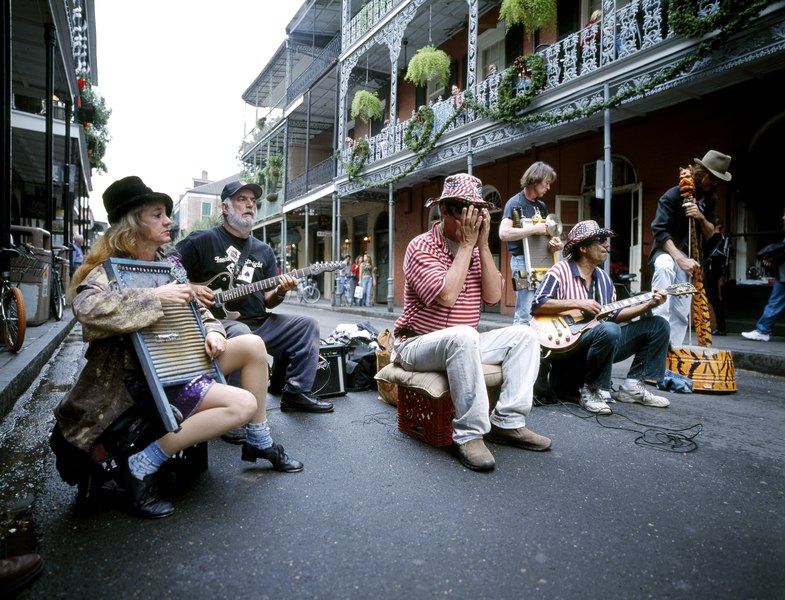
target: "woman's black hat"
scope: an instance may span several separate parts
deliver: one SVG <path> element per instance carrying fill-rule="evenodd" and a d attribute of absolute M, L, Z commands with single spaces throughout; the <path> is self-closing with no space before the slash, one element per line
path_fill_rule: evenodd
<path fill-rule="evenodd" d="M 155 192 L 150 188 L 137 176 L 128 176 L 113 183 L 105 190 L 102 197 L 107 214 L 109 223 L 114 225 L 126 213 L 134 207 L 145 202 L 160 201 L 164 203 L 166 207 L 167 216 L 172 216 L 173 202 L 170 196 L 164 193 Z"/>

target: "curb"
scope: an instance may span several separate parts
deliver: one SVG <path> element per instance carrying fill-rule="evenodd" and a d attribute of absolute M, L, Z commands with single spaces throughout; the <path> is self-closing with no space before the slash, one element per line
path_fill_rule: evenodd
<path fill-rule="evenodd" d="M 55 321 L 49 322 L 38 327 L 48 327 L 28 346 L 24 346 L 21 352 L 17 355 L 20 360 L 20 367 L 18 372 L 10 376 L 7 381 L 0 382 L 0 420 L 4 419 L 13 408 L 16 402 L 32 384 L 44 368 L 57 348 L 75 326 L 76 319 L 69 309 L 64 315 L 62 321 Z M 10 364 L 8 371 L 13 371 L 13 363 Z M 32 356 L 31 360 L 25 361 L 25 356 Z M 55 330 L 54 335 L 48 335 L 50 330 Z M 31 335 L 32 331 L 28 329 L 27 335 Z"/>

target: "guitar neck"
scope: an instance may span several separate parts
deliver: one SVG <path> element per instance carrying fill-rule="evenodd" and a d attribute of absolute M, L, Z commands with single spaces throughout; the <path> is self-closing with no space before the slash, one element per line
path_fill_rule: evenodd
<path fill-rule="evenodd" d="M 274 288 L 280 283 L 282 276 L 280 275 L 255 282 L 221 291 L 215 294 L 218 298 L 220 302 L 226 302 L 234 300 L 247 295 L 261 291 L 266 291 Z M 311 267 L 307 267 L 292 271 L 287 274 L 298 279 L 308 275 L 312 275 L 313 271 Z"/>
<path fill-rule="evenodd" d="M 647 302 L 653 297 L 653 292 L 649 292 L 607 304 L 602 306 L 599 312 L 596 316 L 596 318 L 600 319 L 617 310 Z"/>

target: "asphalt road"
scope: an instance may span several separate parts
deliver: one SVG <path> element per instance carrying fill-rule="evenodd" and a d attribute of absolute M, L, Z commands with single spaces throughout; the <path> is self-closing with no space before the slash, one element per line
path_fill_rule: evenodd
<path fill-rule="evenodd" d="M 74 510 L 75 489 L 60 481 L 44 441 L 51 424 L 51 409 L 73 382 L 83 350 L 77 330 L 65 341 L 40 379 L 3 422 L 0 458 L 3 474 L 0 496 L 5 504 L 33 499 L 31 533 L 45 561 L 44 573 L 20 598 L 468 598 L 659 598 L 754 599 L 785 598 L 785 379 L 737 370 L 738 393 L 673 395 L 669 410 L 614 404 L 614 416 L 591 417 L 573 405 L 535 407 L 528 426 L 553 439 L 553 449 L 543 454 L 490 445 L 498 464 L 493 473 L 476 473 L 463 468 L 447 450 L 435 449 L 397 431 L 395 408 L 379 401 L 375 391 L 353 392 L 335 399 L 336 412 L 323 415 L 280 413 L 278 396 L 270 396 L 269 415 L 275 438 L 306 465 L 302 474 L 283 474 L 239 460 L 240 448 L 217 440 L 209 443 L 210 469 L 174 494 L 175 516 L 161 521 L 136 520 L 109 502 L 86 515 Z M 339 322 L 351 322 L 345 314 L 288 305 L 286 311 L 313 311 L 326 337 Z M 698 447 L 690 452 L 668 451 L 670 445 L 690 447 L 689 437 Z M 6 546 L 25 537 L 6 532 Z M 380 330 L 390 323 L 371 320 Z"/>

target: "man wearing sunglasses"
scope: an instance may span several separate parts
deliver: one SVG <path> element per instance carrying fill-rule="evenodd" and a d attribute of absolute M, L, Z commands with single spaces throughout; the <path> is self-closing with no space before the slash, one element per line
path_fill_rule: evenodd
<path fill-rule="evenodd" d="M 603 307 L 616 302 L 613 282 L 601 266 L 610 254 L 610 238 L 616 235 L 613 231 L 601 228 L 593 219 L 576 224 L 569 233 L 564 248 L 565 257 L 547 272 L 533 302 L 533 328 L 540 333 L 541 343 L 550 343 L 543 335 L 549 334 L 549 324 L 568 321 L 566 314 L 576 315 L 591 324 L 580 333 L 563 334 L 566 351 L 556 350 L 550 357 L 551 372 L 549 378 L 550 390 L 557 400 L 577 400 L 586 411 L 598 414 L 610 414 L 609 399 L 655 407 L 666 407 L 670 404 L 667 398 L 654 395 L 644 387 L 644 380 L 663 381 L 669 341 L 669 325 L 663 317 L 647 316 L 648 311 L 664 303 L 667 294 L 655 290 L 647 301 L 617 309 L 601 320 L 593 321 L 593 317 L 601 313 Z M 610 392 L 612 364 L 634 357 L 626 378 L 614 392 Z"/>
<path fill-rule="evenodd" d="M 483 440 L 529 450 L 542 451 L 550 448 L 551 440 L 526 428 L 526 423 L 533 401 L 533 386 L 537 375 L 540 351 L 536 335 L 528 326 L 516 325 L 481 333 L 477 331 L 482 304 L 493 305 L 500 301 L 502 294 L 502 276 L 495 264 L 488 242 L 490 223 L 488 208 L 493 206 L 482 198 L 482 183 L 478 178 L 463 173 L 446 177 L 441 197 L 427 200 L 426 207 L 438 204 L 441 218 L 429 231 L 414 238 L 408 245 L 404 259 L 404 308 L 394 327 L 394 347 L 390 360 L 408 371 L 441 371 L 446 373 L 456 414 L 452 424 L 452 439 L 459 461 L 468 468 L 480 472 L 494 469 L 495 461 Z M 482 364 L 501 364 L 503 380 L 498 401 L 489 416 L 489 401 L 482 370 Z"/>

